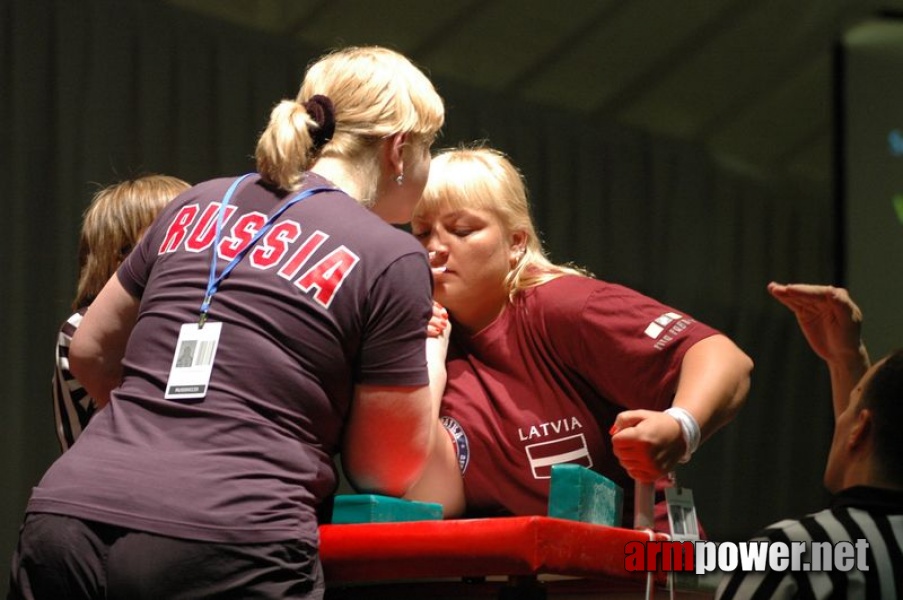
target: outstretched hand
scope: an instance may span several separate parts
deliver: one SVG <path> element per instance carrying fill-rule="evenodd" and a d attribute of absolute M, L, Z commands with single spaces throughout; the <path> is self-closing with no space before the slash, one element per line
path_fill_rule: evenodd
<path fill-rule="evenodd" d="M 647 410 L 628 410 L 618 414 L 614 424 L 609 433 L 612 434 L 613 451 L 622 466 L 633 479 L 642 482 L 652 482 L 673 470 L 686 450 L 686 444 L 683 438 L 680 426 L 675 418 L 663 412 Z"/>
<path fill-rule="evenodd" d="M 768 290 L 771 295 L 794 312 L 800 327 L 813 351 L 826 362 L 835 363 L 856 360 L 860 356 L 862 347 L 861 336 L 862 314 L 845 289 L 831 286 L 804 284 L 779 284 L 772 281 L 768 286 Z"/>

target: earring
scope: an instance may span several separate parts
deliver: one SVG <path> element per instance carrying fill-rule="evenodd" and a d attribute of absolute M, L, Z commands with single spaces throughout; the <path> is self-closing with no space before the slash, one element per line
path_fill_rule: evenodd
<path fill-rule="evenodd" d="M 512 258 L 511 261 L 512 268 L 516 267 L 521 261 L 525 253 L 524 249 L 518 249 Z"/>
<path fill-rule="evenodd" d="M 396 176 L 395 179 L 396 184 L 400 186 L 402 185 L 404 180 L 404 176 L 403 173 Z"/>

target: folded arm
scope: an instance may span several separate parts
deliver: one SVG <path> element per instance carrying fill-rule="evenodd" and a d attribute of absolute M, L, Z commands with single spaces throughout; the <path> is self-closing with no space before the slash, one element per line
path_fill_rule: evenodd
<path fill-rule="evenodd" d="M 681 364 L 679 380 L 672 405 L 688 412 L 697 423 L 703 441 L 732 420 L 744 403 L 749 390 L 753 361 L 728 338 L 722 335 L 715 335 L 695 343 L 685 354 Z M 664 412 L 645 410 L 629 410 L 619 414 L 611 431 L 614 451 L 622 465 L 634 479 L 645 482 L 653 481 L 672 470 L 686 453 L 687 447 L 679 422 L 672 416 Z"/>

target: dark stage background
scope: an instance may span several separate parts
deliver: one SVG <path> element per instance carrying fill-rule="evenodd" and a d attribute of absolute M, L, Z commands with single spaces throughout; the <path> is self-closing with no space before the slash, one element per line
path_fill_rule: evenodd
<path fill-rule="evenodd" d="M 903 312 L 900 308 L 903 297 L 903 88 L 893 84 L 900 76 L 903 65 L 903 15 L 887 16 L 864 22 L 846 32 L 839 45 L 837 91 L 844 110 L 838 112 L 840 191 L 842 221 L 845 277 L 865 315 L 863 329 L 873 360 L 903 345 Z"/>
<path fill-rule="evenodd" d="M 791 315 L 765 293 L 769 280 L 833 282 L 839 238 L 835 202 L 824 190 L 735 172 L 713 160 L 702 148 L 566 112 L 495 97 L 439 80 L 438 85 L 448 104 L 447 127 L 440 146 L 482 138 L 510 154 L 528 178 L 538 222 L 554 260 L 582 263 L 600 277 L 634 287 L 722 329 L 755 359 L 756 367 L 749 401 L 737 420 L 708 442 L 678 476 L 693 489 L 701 517 L 713 539 L 742 539 L 773 520 L 821 508 L 826 500 L 820 479 L 832 429 L 827 372 L 805 344 Z M 193 181 L 249 171 L 255 140 L 276 100 L 295 95 L 305 64 L 325 51 L 185 14 L 159 3 L 134 0 L 0 0 L 0 175 L 5 235 L 0 243 L 3 271 L 0 298 L 4 400 L 0 405 L 0 570 L 4 576 L 30 489 L 58 452 L 52 426 L 50 382 L 54 339 L 60 322 L 68 316 L 76 278 L 76 244 L 81 214 L 98 186 L 142 171 L 165 172 Z"/>

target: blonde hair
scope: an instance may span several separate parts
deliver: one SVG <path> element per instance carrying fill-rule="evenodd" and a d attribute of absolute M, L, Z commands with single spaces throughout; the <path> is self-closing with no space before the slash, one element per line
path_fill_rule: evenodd
<path fill-rule="evenodd" d="M 79 278 L 73 308 L 77 310 L 90 304 L 162 209 L 168 202 L 190 187 L 188 183 L 175 177 L 151 174 L 111 185 L 96 193 L 84 214 L 78 249 Z"/>
<path fill-rule="evenodd" d="M 259 139 L 256 150 L 257 170 L 265 180 L 287 191 L 295 191 L 300 187 L 303 175 L 319 157 L 331 156 L 341 158 L 354 165 L 354 174 L 367 192 L 361 200 L 374 199 L 380 166 L 376 152 L 380 140 L 397 133 L 407 133 L 413 136 L 412 142 L 431 144 L 444 122 L 444 106 L 442 100 L 427 77 L 403 55 L 383 47 L 369 46 L 344 48 L 325 55 L 308 68 L 296 99 L 281 101 L 272 111 L 269 123 Z M 304 106 L 315 95 L 327 96 L 333 104 L 335 116 L 335 133 L 321 149 L 316 149 L 308 128 L 318 126 Z"/>
<path fill-rule="evenodd" d="M 542 284 L 565 275 L 590 276 L 588 272 L 576 266 L 556 264 L 550 261 L 543 248 L 530 214 L 526 185 L 522 174 L 502 152 L 486 147 L 477 146 L 443 150 L 432 159 L 428 181 L 422 197 L 415 210 L 415 218 L 437 213 L 442 206 L 452 210 L 469 209 L 486 211 L 495 215 L 506 234 L 521 232 L 525 235 L 524 251 L 506 277 L 505 284 L 511 299 L 521 290 Z"/>

